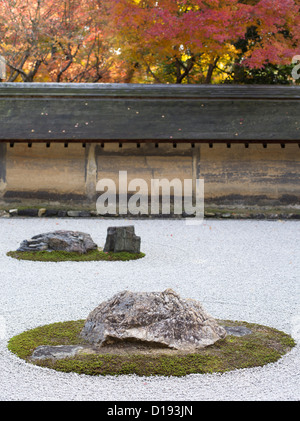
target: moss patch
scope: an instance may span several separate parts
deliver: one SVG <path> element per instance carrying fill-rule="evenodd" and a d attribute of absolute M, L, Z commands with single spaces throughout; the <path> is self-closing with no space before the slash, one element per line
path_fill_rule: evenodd
<path fill-rule="evenodd" d="M 135 260 L 143 257 L 146 255 L 143 253 L 137 253 L 121 252 L 117 253 L 109 252 L 104 252 L 100 250 L 92 250 L 85 254 L 80 254 L 75 252 L 57 251 L 51 251 L 53 252 L 45 251 L 26 252 L 14 251 L 7 252 L 7 256 L 20 260 L 25 260 L 47 262 L 80 261 L 124 261 Z"/>
<path fill-rule="evenodd" d="M 72 358 L 67 358 L 59 360 L 49 359 L 32 361 L 30 358 L 35 348 L 41 345 L 87 345 L 79 336 L 85 320 L 79 320 L 51 324 L 33 329 L 22 333 L 10 339 L 8 345 L 9 350 L 26 361 L 37 365 L 47 367 L 59 371 L 91 375 L 111 375 L 134 374 L 141 376 L 183 376 L 194 373 L 211 373 L 215 372 L 222 373 L 236 369 L 260 366 L 276 361 L 295 346 L 294 340 L 285 333 L 269 327 L 241 322 L 218 320 L 220 324 L 225 326 L 244 326 L 250 328 L 253 333 L 240 337 L 229 335 L 223 340 L 217 342 L 213 345 L 193 353 L 183 353 L 175 350 L 161 351 L 156 347 L 152 351 L 149 347 L 147 352 L 139 352 L 139 345 L 131 346 L 131 352 L 112 352 L 100 350 L 96 353 L 85 353 L 79 354 Z"/>

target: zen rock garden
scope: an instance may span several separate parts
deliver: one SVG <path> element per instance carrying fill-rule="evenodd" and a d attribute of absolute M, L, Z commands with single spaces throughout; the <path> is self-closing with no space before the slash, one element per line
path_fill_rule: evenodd
<path fill-rule="evenodd" d="M 109 299 L 102 302 L 83 320 L 65 322 L 39 327 L 11 338 L 8 345 L 10 350 L 28 362 L 61 371 L 81 373 L 91 375 L 116 375 L 127 374 L 150 375 L 184 375 L 192 373 L 203 373 L 220 372 L 253 366 L 259 366 L 278 359 L 295 345 L 291 337 L 286 334 L 267 327 L 248 323 L 217 320 L 207 313 L 199 301 L 192 299 L 185 299 L 171 289 L 167 289 L 162 292 L 134 292 L 125 290 L 117 293 Z M 108 227 L 104 248 L 101 250 L 88 233 L 62 230 L 36 235 L 30 239 L 22 241 L 18 250 L 7 255 L 18 258 L 28 253 L 32 261 L 34 255 L 46 255 L 47 259 L 42 261 L 51 261 L 49 256 L 55 256 L 58 252 L 67 254 L 66 260 L 71 260 L 70 255 L 77 255 L 76 259 L 92 255 L 91 260 L 115 260 L 112 256 L 127 255 L 128 260 L 145 256 L 140 250 L 141 238 L 135 234 L 134 226 Z"/>

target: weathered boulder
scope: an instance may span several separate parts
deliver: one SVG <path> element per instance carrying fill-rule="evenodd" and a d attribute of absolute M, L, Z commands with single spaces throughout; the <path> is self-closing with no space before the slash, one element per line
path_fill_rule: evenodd
<path fill-rule="evenodd" d="M 90 343 L 100 347 L 118 340 L 125 341 L 131 340 L 142 341 L 149 344 L 154 344 L 184 351 L 191 351 L 211 345 L 218 340 L 226 337 L 226 330 L 217 323 L 211 316 L 206 313 L 198 301 L 183 299 L 170 288 L 162 292 L 145 292 L 137 293 L 126 291 L 118 293 L 109 300 L 102 303 L 90 313 L 81 332 L 81 336 Z"/>
<path fill-rule="evenodd" d="M 76 252 L 80 254 L 84 254 L 91 250 L 97 249 L 97 244 L 95 244 L 90 235 L 85 233 L 74 231 L 70 231 L 60 230 L 57 231 L 41 234 L 34 236 L 29 240 L 24 240 L 19 247 L 18 251 L 52 251 L 56 250 L 59 251 Z"/>
<path fill-rule="evenodd" d="M 139 253 L 140 251 L 141 238 L 136 235 L 134 231 L 134 226 L 125 226 L 121 227 L 109 227 L 107 230 L 107 235 L 105 245 L 103 251 L 106 252 L 122 252 L 124 251 L 134 253 Z"/>

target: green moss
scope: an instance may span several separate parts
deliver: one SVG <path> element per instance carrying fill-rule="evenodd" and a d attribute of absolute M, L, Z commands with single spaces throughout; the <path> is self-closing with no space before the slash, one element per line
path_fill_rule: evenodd
<path fill-rule="evenodd" d="M 146 255 L 143 253 L 137 253 L 121 252 L 117 253 L 109 252 L 105 252 L 98 250 L 92 250 L 85 254 L 80 254 L 75 252 L 57 251 L 51 251 L 53 252 L 45 251 L 26 252 L 14 251 L 7 252 L 7 256 L 20 260 L 25 260 L 47 262 L 80 261 L 124 261 L 135 260 L 143 257 Z"/>
<path fill-rule="evenodd" d="M 60 322 L 35 328 L 36 329 L 29 330 L 10 339 L 8 346 L 10 350 L 21 358 L 26 359 L 28 358 L 36 347 L 42 345 L 74 345 L 81 342 L 78 333 L 82 328 L 85 320 L 74 321 Z"/>
<path fill-rule="evenodd" d="M 221 373 L 236 369 L 262 366 L 268 363 L 277 361 L 283 355 L 289 351 L 295 344 L 294 340 L 286 333 L 264 326 L 242 322 L 225 321 L 219 320 L 220 324 L 230 326 L 238 325 L 250 328 L 253 333 L 240 337 L 228 335 L 225 339 L 217 342 L 213 345 L 191 354 L 181 354 L 175 352 L 171 354 L 154 353 L 150 354 L 80 354 L 73 358 L 67 358 L 59 360 L 36 360 L 34 364 L 50 368 L 59 371 L 91 375 L 114 375 L 135 374 L 141 376 L 183 376 L 195 373 L 212 373 L 217 372 Z M 22 333 L 10 339 L 8 345 L 8 349 L 19 357 L 33 363 L 30 357 L 36 347 L 42 345 L 66 345 L 85 344 L 79 335 L 84 324 L 83 320 L 56 323 L 39 327 Z"/>

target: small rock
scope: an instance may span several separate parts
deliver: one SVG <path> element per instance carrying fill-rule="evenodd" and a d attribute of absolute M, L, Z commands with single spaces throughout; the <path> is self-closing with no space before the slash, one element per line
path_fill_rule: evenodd
<path fill-rule="evenodd" d="M 53 209 L 47 209 L 45 213 L 46 218 L 47 217 L 51 217 L 58 216 L 58 212 L 60 211 Z"/>
<path fill-rule="evenodd" d="M 255 219 L 262 220 L 266 218 L 265 215 L 266 214 L 259 213 L 255 213 L 257 214 L 252 214 L 252 217 Z"/>
<path fill-rule="evenodd" d="M 67 214 L 70 217 L 91 217 L 90 212 L 86 211 L 68 211 Z"/>
<path fill-rule="evenodd" d="M 195 217 L 195 214 L 190 214 L 184 211 L 183 211 L 181 216 L 184 218 L 190 218 Z M 173 216 L 171 215 L 166 216 L 169 218 Z"/>
<path fill-rule="evenodd" d="M 220 215 L 222 216 L 220 217 L 225 218 L 231 218 L 231 214 L 229 213 L 224 213 Z"/>
<path fill-rule="evenodd" d="M 291 218 L 291 214 L 287 213 L 283 213 L 279 215 L 279 219 L 280 219 L 284 220 L 289 219 Z"/>
<path fill-rule="evenodd" d="M 18 211 L 18 215 L 20 216 L 31 217 L 37 217 L 38 215 L 38 209 L 19 209 Z"/>
<path fill-rule="evenodd" d="M 93 217 L 95 217 L 99 216 L 98 212 L 96 211 L 90 211 L 90 215 Z"/>
<path fill-rule="evenodd" d="M 232 215 L 234 218 L 235 219 L 249 219 L 250 215 L 245 213 L 236 213 Z"/>
<path fill-rule="evenodd" d="M 205 212 L 204 216 L 205 214 L 205 217 L 214 217 L 217 215 L 215 213 L 211 212 Z"/>
<path fill-rule="evenodd" d="M 11 215 L 7 212 L 4 210 L 0 210 L 0 217 L 3 218 L 10 218 Z"/>
<path fill-rule="evenodd" d="M 18 214 L 18 209 L 11 209 L 10 211 L 9 209 L 9 214 L 12 216 L 17 216 Z"/>
<path fill-rule="evenodd" d="M 60 217 L 66 217 L 67 215 L 67 211 L 60 210 L 57 212 L 57 216 Z"/>
<path fill-rule="evenodd" d="M 79 216 L 79 217 L 83 217 L 87 218 L 91 217 L 91 213 L 88 211 L 80 211 Z"/>
<path fill-rule="evenodd" d="M 45 215 L 46 213 L 46 208 L 40 208 L 38 211 L 38 217 L 41 217 Z"/>
<path fill-rule="evenodd" d="M 269 214 L 267 218 L 270 219 L 278 219 L 279 215 L 278 217 L 278 214 L 270 214 L 270 216 Z"/>

